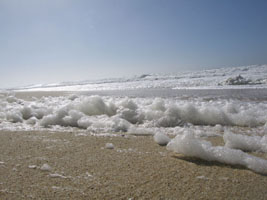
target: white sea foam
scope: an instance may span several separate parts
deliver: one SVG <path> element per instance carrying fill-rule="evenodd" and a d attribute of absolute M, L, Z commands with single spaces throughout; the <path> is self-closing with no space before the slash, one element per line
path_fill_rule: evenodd
<path fill-rule="evenodd" d="M 40 170 L 45 171 L 51 171 L 52 170 L 51 166 L 45 163 L 45 164 L 42 165 L 40 169 Z"/>
<path fill-rule="evenodd" d="M 6 116 L 7 120 L 12 122 L 14 123 L 23 122 L 22 115 L 20 112 L 16 111 L 12 111 L 8 112 Z"/>
<path fill-rule="evenodd" d="M 225 146 L 230 148 L 243 150 L 244 151 L 258 151 L 267 152 L 267 137 L 266 135 L 262 137 L 260 136 L 248 136 L 239 134 L 235 134 L 229 131 L 225 132 L 223 137 L 225 144 Z"/>
<path fill-rule="evenodd" d="M 76 108 L 85 114 L 89 116 L 96 115 L 101 115 L 105 114 L 109 116 L 111 116 L 115 114 L 116 113 L 116 109 L 112 103 L 104 102 L 102 98 L 98 96 L 93 96 L 89 97 L 86 97 L 82 99 L 79 103 L 75 105 Z"/>
<path fill-rule="evenodd" d="M 128 131 L 128 133 L 133 135 L 142 136 L 154 135 L 153 129 L 152 131 L 150 128 L 145 128 L 141 127 L 131 126 Z"/>
<path fill-rule="evenodd" d="M 166 135 L 160 132 L 157 132 L 154 136 L 154 138 L 153 136 L 155 142 L 162 146 L 163 146 L 167 145 L 170 141 L 171 139 Z"/>
<path fill-rule="evenodd" d="M 28 168 L 32 169 L 36 169 L 37 167 L 37 165 L 29 165 Z"/>
<path fill-rule="evenodd" d="M 57 173 L 53 173 L 55 174 L 50 174 L 48 175 L 52 178 L 60 178 L 65 179 L 69 177 L 67 177 Z"/>
<path fill-rule="evenodd" d="M 57 126 L 66 127 L 76 127 L 95 132 L 128 132 L 136 134 L 146 134 L 144 133 L 154 134 L 156 129 L 163 129 L 164 134 L 169 128 L 195 126 L 213 126 L 216 134 L 222 133 L 225 126 L 254 127 L 262 127 L 267 121 L 267 102 L 263 102 L 259 103 L 251 101 L 244 102 L 237 100 L 225 99 L 221 99 L 209 101 L 200 98 L 190 99 L 158 98 L 154 99 L 150 98 L 129 98 L 111 97 L 89 96 L 77 96 L 73 101 L 65 96 L 60 97 L 46 97 L 30 101 L 26 101 L 19 99 L 10 103 L 4 98 L 0 100 L 0 128 L 5 129 L 19 127 L 24 127 L 37 129 L 42 127 L 49 128 Z M 17 123 L 12 125 L 8 123 Z"/>
<path fill-rule="evenodd" d="M 196 137 L 192 131 L 185 131 L 182 135 L 178 135 L 172 140 L 171 140 L 167 146 L 167 149 L 173 151 L 177 153 L 184 154 L 185 156 L 196 157 L 204 160 L 211 161 L 215 161 L 232 165 L 241 165 L 246 167 L 258 173 L 267 174 L 267 160 L 262 159 L 248 154 L 240 150 L 232 149 L 227 147 L 219 146 L 213 146 L 210 142 L 196 138 Z"/>
<path fill-rule="evenodd" d="M 105 148 L 108 149 L 114 149 L 115 148 L 113 144 L 111 143 L 106 143 Z"/>

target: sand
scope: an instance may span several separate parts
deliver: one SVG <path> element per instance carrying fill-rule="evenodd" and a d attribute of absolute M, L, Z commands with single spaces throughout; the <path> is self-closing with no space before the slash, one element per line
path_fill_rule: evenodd
<path fill-rule="evenodd" d="M 208 162 L 169 152 L 163 147 L 156 144 L 151 136 L 127 136 L 120 134 L 116 137 L 103 137 L 81 134 L 77 131 L 73 133 L 59 132 L 10 132 L 0 131 L 0 199 L 267 199 L 266 191 L 267 177 L 238 166 L 233 166 L 212 162 Z M 42 164 L 47 164 L 52 167 L 50 171 L 41 171 Z M 105 149 L 106 143 L 111 143 L 116 147 L 113 149 Z M 266 158 L 265 154 L 260 155 Z"/>

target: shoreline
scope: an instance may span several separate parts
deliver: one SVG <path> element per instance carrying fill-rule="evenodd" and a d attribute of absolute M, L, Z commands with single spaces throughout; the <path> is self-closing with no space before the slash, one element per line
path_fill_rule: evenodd
<path fill-rule="evenodd" d="M 207 98 L 215 98 L 232 99 L 249 100 L 253 101 L 257 100 L 262 101 L 267 101 L 267 87 L 265 88 L 219 88 L 221 89 L 215 88 L 181 88 L 177 89 L 173 88 L 147 88 L 139 89 L 105 90 L 90 90 L 79 91 L 69 90 L 53 91 L 48 90 L 46 91 L 39 90 L 41 91 L 17 91 L 15 90 L 10 92 L 14 93 L 16 97 L 26 100 L 32 100 L 32 97 L 39 98 L 46 96 L 56 97 L 63 96 L 72 95 L 72 94 L 89 96 L 92 95 L 106 96 L 115 97 L 122 97 L 126 96 L 135 97 L 151 97 L 168 98 L 185 97 L 189 98 L 190 97 L 194 98 L 198 97 Z"/>
<path fill-rule="evenodd" d="M 267 176 L 261 175 L 243 167 L 223 164 L 216 162 L 210 162 L 167 151 L 165 147 L 155 143 L 152 136 L 137 136 L 125 134 L 99 136 L 84 132 L 80 133 L 75 129 L 71 132 L 44 130 L 37 131 L 8 131 L 0 130 L 0 199 L 120 199 L 212 199 L 266 199 Z M 50 96 L 54 97 L 71 95 L 71 92 L 56 92 L 15 92 L 15 97 L 27 101 L 33 101 L 40 98 Z M 224 145 L 222 137 L 207 137 L 215 146 Z M 267 153 L 253 153 L 252 154 L 267 160 Z M 41 169 L 44 164 L 48 164 L 52 168 L 47 171 Z M 106 142 L 114 144 L 114 149 L 105 148 Z"/>

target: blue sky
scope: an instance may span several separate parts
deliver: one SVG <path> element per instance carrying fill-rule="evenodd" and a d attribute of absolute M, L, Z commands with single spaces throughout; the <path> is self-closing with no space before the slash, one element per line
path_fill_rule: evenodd
<path fill-rule="evenodd" d="M 47 83 L 127 76 L 146 73 L 168 73 L 207 68 L 214 68 L 267 63 L 267 0 L 261 0 L 22 0 L 0 0 L 0 88 L 18 86 L 37 83 Z"/>

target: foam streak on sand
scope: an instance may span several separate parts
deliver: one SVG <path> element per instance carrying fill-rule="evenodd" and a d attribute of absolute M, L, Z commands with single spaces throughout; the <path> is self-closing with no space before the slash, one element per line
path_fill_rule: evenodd
<path fill-rule="evenodd" d="M 211 161 L 215 161 L 227 164 L 236 165 L 241 165 L 246 167 L 258 173 L 267 174 L 267 160 L 261 159 L 243 152 L 243 151 L 221 146 L 213 146 L 210 142 L 195 138 L 194 132 L 188 131 L 181 135 L 177 135 L 167 146 L 167 149 L 179 153 L 189 156 L 196 157 L 204 160 Z"/>
<path fill-rule="evenodd" d="M 262 137 L 258 136 L 247 136 L 239 134 L 234 134 L 228 131 L 224 134 L 223 138 L 225 143 L 225 146 L 231 148 L 236 149 L 240 149 L 244 151 L 256 151 L 267 152 L 267 137 L 266 135 Z"/>

